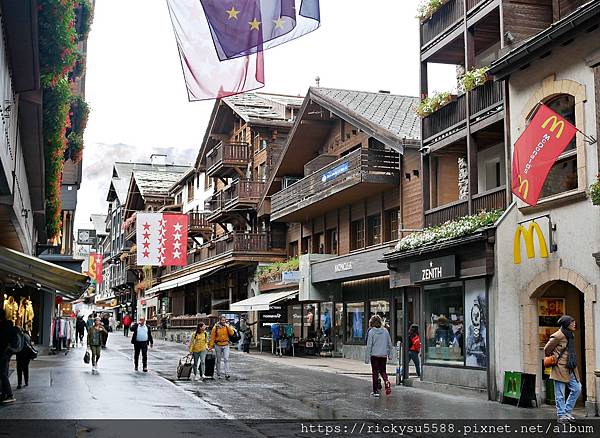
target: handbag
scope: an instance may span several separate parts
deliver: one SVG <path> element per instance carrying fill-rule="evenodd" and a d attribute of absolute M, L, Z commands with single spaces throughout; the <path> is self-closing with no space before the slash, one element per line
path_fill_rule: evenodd
<path fill-rule="evenodd" d="M 84 363 L 89 364 L 90 362 L 90 354 L 89 350 L 87 350 L 84 355 L 83 359 Z"/>
<path fill-rule="evenodd" d="M 559 360 L 560 359 L 567 348 L 567 346 L 565 346 L 565 347 L 559 355 L 560 356 L 556 357 L 553 355 L 545 357 L 544 356 L 543 362 L 543 366 L 546 368 L 553 367 L 557 365 Z"/>
<path fill-rule="evenodd" d="M 29 344 L 28 347 L 28 352 L 27 350 L 29 360 L 33 360 L 37 358 L 39 353 L 39 352 L 33 345 Z"/>

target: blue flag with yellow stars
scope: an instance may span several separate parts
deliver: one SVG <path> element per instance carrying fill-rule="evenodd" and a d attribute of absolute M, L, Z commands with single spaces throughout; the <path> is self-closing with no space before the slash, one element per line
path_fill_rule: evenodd
<path fill-rule="evenodd" d="M 218 56 L 221 61 L 253 54 L 279 45 L 304 35 L 317 29 L 320 24 L 320 17 L 319 0 L 199 0 L 204 10 L 215 48 Z"/>

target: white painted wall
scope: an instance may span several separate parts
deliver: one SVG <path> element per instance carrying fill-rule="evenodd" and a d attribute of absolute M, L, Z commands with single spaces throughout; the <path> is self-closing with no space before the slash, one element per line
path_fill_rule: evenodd
<path fill-rule="evenodd" d="M 497 277 L 498 287 L 495 306 L 491 309 L 495 323 L 495 334 L 496 378 L 501 391 L 504 370 L 523 370 L 522 338 L 532 334 L 522 332 L 522 317 L 519 297 L 536 275 L 547 270 L 552 261 L 560 259 L 563 266 L 577 272 L 592 284 L 599 284 L 600 269 L 591 254 L 600 251 L 600 207 L 593 206 L 588 198 L 557 207 L 542 209 L 526 216 L 514 205 L 497 230 Z M 511 131 L 512 145 L 519 136 L 523 122 L 521 114 L 528 100 L 542 84 L 543 79 L 554 73 L 557 80 L 568 79 L 584 85 L 586 89 L 587 99 L 584 105 L 585 132 L 597 138 L 599 134 L 596 130 L 593 72 L 584 62 L 584 58 L 597 48 L 600 32 L 596 31 L 591 34 L 583 34 L 576 38 L 574 43 L 565 47 L 554 48 L 550 56 L 532 63 L 528 69 L 514 73 L 510 78 Z M 548 213 L 557 227 L 554 237 L 559 249 L 547 259 L 527 259 L 522 246 L 523 262 L 519 265 L 513 264 L 513 240 L 518 221 Z M 598 172 L 598 159 L 595 145 L 586 147 L 587 186 L 593 182 Z M 598 304 L 594 304 L 595 327 L 586 327 L 586 331 L 595 330 L 596 346 L 596 369 L 600 361 L 600 349 L 598 345 L 600 338 L 600 315 Z M 545 220 L 539 220 L 540 225 L 549 243 Z M 543 355 L 540 349 L 540 364 Z"/>

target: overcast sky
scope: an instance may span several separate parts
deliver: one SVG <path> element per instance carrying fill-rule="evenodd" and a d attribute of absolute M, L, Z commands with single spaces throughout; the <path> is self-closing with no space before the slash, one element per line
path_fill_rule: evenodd
<path fill-rule="evenodd" d="M 106 197 L 114 161 L 148 161 L 152 153 L 168 153 L 169 161 L 178 164 L 194 163 L 214 101 L 188 103 L 177 50 L 165 0 L 97 0 L 94 20 L 88 43 L 86 86 L 86 99 L 92 108 L 85 136 L 85 148 L 83 162 L 83 180 L 79 196 L 75 228 L 90 228 L 89 216 L 93 213 L 107 213 Z M 322 87 L 343 88 L 370 91 L 387 90 L 395 94 L 418 95 L 419 55 L 418 21 L 415 17 L 418 0 L 321 0 L 321 28 L 310 34 L 265 52 L 266 92 L 304 95 L 319 75 Z M 452 88 L 455 81 L 453 66 L 441 66 L 429 70 L 431 90 L 444 90 Z"/>

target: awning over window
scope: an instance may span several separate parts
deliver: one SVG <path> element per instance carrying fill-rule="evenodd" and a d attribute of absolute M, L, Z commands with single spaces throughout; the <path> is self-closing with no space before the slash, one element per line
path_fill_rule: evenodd
<path fill-rule="evenodd" d="M 298 289 L 290 291 L 267 293 L 259 295 L 231 304 L 229 309 L 232 311 L 268 311 L 270 305 L 287 299 L 290 299 L 298 295 Z"/>
<path fill-rule="evenodd" d="M 145 293 L 146 300 L 150 298 L 157 294 L 158 292 L 171 289 L 185 285 L 194 282 L 198 280 L 202 277 L 214 272 L 221 267 L 216 267 L 214 268 L 208 269 L 189 274 L 178 278 L 161 283 L 147 290 Z"/>
<path fill-rule="evenodd" d="M 88 284 L 88 277 L 82 274 L 45 261 L 36 257 L 32 256 L 4 247 L 0 247 L 0 279 L 7 281 L 11 280 L 29 285 L 33 287 L 41 287 L 57 291 L 57 293 L 69 299 L 75 299 L 79 297 Z"/>

